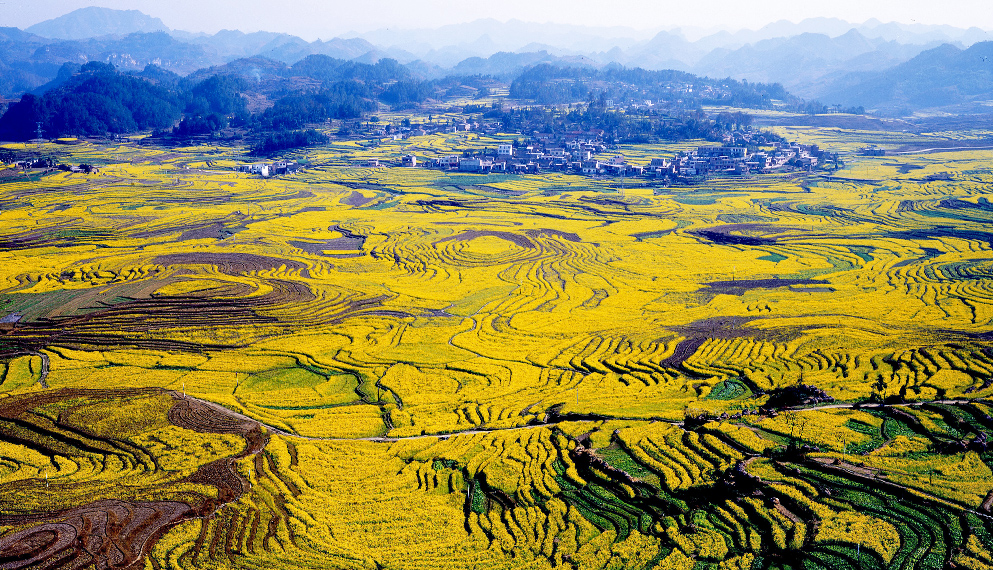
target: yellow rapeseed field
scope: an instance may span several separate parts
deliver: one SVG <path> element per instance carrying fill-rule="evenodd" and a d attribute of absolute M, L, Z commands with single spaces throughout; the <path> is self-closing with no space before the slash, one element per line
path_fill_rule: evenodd
<path fill-rule="evenodd" d="M 396 166 L 404 153 L 429 158 L 493 147 L 515 137 L 454 132 L 379 143 L 342 141 L 292 154 L 308 166 L 298 173 L 266 180 L 237 172 L 243 149 L 213 144 L 164 150 L 134 143 L 47 145 L 38 150 L 102 167 L 95 174 L 52 173 L 35 180 L 11 177 L 0 184 L 0 566 L 6 539 L 41 523 L 62 524 L 103 500 L 194 505 L 168 522 L 141 553 L 146 568 L 889 568 L 990 567 L 993 474 L 985 440 L 991 429 L 993 288 L 993 151 L 977 150 L 861 157 L 855 151 L 869 142 L 889 149 L 950 139 L 948 133 L 910 134 L 777 126 L 783 135 L 842 153 L 846 165 L 838 171 L 719 179 L 669 188 L 550 172 L 533 175 L 471 174 Z M 637 164 L 693 147 L 689 144 L 616 148 Z M 805 384 L 823 392 L 824 401 L 776 404 Z"/>

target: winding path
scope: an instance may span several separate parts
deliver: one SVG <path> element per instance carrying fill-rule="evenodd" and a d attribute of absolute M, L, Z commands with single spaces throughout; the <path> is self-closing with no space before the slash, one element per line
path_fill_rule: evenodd
<path fill-rule="evenodd" d="M 922 154 L 931 153 L 951 151 L 978 150 L 984 150 L 993 149 L 993 145 L 989 145 L 987 146 L 969 146 L 947 147 L 939 147 L 907 151 L 896 151 L 887 153 L 891 155 Z"/>
<path fill-rule="evenodd" d="M 222 412 L 233 415 L 239 419 L 255 422 L 270 432 L 280 436 L 311 441 L 327 441 L 336 442 L 365 441 L 383 443 L 394 443 L 400 441 L 433 438 L 445 438 L 461 435 L 475 435 L 506 431 L 518 431 L 543 427 L 551 427 L 563 422 L 584 421 L 621 420 L 656 422 L 664 422 L 682 428 L 686 422 L 654 417 L 607 416 L 586 419 L 569 416 L 563 416 L 556 420 L 511 427 L 481 428 L 453 432 L 394 437 L 380 436 L 349 438 L 306 436 L 286 431 L 264 423 L 256 419 L 216 403 L 177 392 L 169 392 L 175 397 L 197 402 Z M 800 408 L 786 408 L 778 411 L 781 413 L 790 411 L 800 413 L 831 409 L 880 409 L 904 407 L 918 407 L 929 404 L 945 404 L 950 405 L 975 402 L 977 399 L 943 399 L 897 404 L 873 403 L 846 403 L 822 405 Z"/>
<path fill-rule="evenodd" d="M 43 352 L 32 352 L 31 354 L 39 356 L 42 361 L 42 366 L 37 383 L 44 389 L 49 389 L 47 382 L 47 378 L 49 373 L 50 363 L 50 359 L 47 353 Z"/>

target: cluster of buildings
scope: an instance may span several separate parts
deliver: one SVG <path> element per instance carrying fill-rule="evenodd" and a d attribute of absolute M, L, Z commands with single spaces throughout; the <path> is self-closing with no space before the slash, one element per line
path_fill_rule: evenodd
<path fill-rule="evenodd" d="M 730 145 L 698 147 L 695 151 L 677 156 L 673 163 L 674 174 L 681 176 L 696 176 L 717 173 L 742 174 L 781 171 L 789 168 L 805 170 L 810 170 L 817 166 L 823 154 L 817 145 L 804 145 L 797 143 L 773 143 L 771 149 L 749 152 L 747 147 Z"/>
<path fill-rule="evenodd" d="M 633 98 L 623 101 L 616 101 L 612 99 L 605 99 L 605 106 L 609 109 L 644 110 L 674 104 L 679 105 L 683 103 L 686 98 L 693 97 L 715 100 L 727 100 L 733 98 L 733 94 L 729 87 L 718 85 L 706 85 L 696 86 L 691 83 L 670 83 L 666 98 L 657 100 Z"/>
<path fill-rule="evenodd" d="M 439 157 L 426 162 L 426 166 L 446 170 L 456 170 L 481 173 L 494 172 L 535 173 L 547 170 L 569 171 L 567 170 L 581 171 L 584 163 L 591 161 L 594 154 L 602 152 L 607 149 L 601 142 L 594 140 L 573 140 L 554 148 L 543 145 L 539 142 L 524 146 L 515 146 L 508 143 L 499 145 L 494 149 L 480 153 L 471 153 Z"/>
<path fill-rule="evenodd" d="M 88 164 L 71 165 L 57 162 L 54 158 L 31 158 L 31 159 L 17 160 L 10 163 L 14 171 L 19 171 L 24 172 L 41 170 L 47 173 L 57 170 L 65 172 L 90 174 L 99 172 L 99 168 Z M 0 165 L 5 164 L 1 160 Z"/>
<path fill-rule="evenodd" d="M 408 127 L 389 125 L 380 126 L 376 124 L 370 124 L 369 134 L 376 137 L 397 140 L 404 140 L 410 137 L 422 136 L 434 134 L 449 134 L 463 132 L 473 132 L 483 134 L 494 134 L 500 131 L 503 123 L 497 122 L 483 122 L 463 120 L 444 122 L 429 122 L 416 124 Z"/>
<path fill-rule="evenodd" d="M 779 171 L 787 169 L 811 169 L 817 165 L 822 154 L 816 145 L 786 144 L 774 143 L 771 149 L 752 152 L 745 146 L 725 145 L 702 146 L 688 153 L 681 153 L 674 158 L 652 158 L 648 165 L 631 164 L 620 154 L 605 160 L 593 157 L 607 151 L 606 146 L 598 140 L 574 140 L 565 142 L 562 146 L 547 146 L 537 142 L 529 146 L 500 145 L 494 150 L 477 153 L 454 154 L 423 161 L 412 155 L 403 155 L 401 166 L 411 167 L 422 166 L 432 168 L 477 173 L 501 172 L 531 174 L 546 171 L 564 171 L 590 176 L 628 176 L 676 179 L 711 174 L 742 174 Z M 372 160 L 366 166 L 380 166 L 379 160 Z"/>
<path fill-rule="evenodd" d="M 726 140 L 724 144 L 701 146 L 690 152 L 682 152 L 671 158 L 651 158 L 648 164 L 632 164 L 623 155 L 601 158 L 609 149 L 597 132 L 577 133 L 567 135 L 535 134 L 527 142 L 505 143 L 480 151 L 469 151 L 427 159 L 411 154 L 404 154 L 399 161 L 388 164 L 377 157 L 364 162 L 365 167 L 395 166 L 431 168 L 472 173 L 506 173 L 533 174 L 545 171 L 559 171 L 591 176 L 666 178 L 670 180 L 684 179 L 711 174 L 742 175 L 756 173 L 813 169 L 821 160 L 823 154 L 816 145 L 748 140 Z M 240 165 L 240 171 L 265 177 L 293 173 L 302 166 L 286 160 L 271 163 L 262 162 Z M 455 131 L 482 129 L 488 125 L 467 122 L 436 124 L 431 127 Z M 418 136 L 423 128 L 405 129 L 399 136 Z"/>
<path fill-rule="evenodd" d="M 293 161 L 285 161 L 281 160 L 270 163 L 262 162 L 243 164 L 238 167 L 238 171 L 260 176 L 264 178 L 272 176 L 289 174 L 293 173 L 302 168 L 302 165 Z"/>
<path fill-rule="evenodd" d="M 32 169 L 47 169 L 56 168 L 57 164 L 55 160 L 48 158 L 30 158 L 32 159 L 19 160 L 13 161 L 12 166 L 16 169 L 21 169 L 25 170 Z"/>

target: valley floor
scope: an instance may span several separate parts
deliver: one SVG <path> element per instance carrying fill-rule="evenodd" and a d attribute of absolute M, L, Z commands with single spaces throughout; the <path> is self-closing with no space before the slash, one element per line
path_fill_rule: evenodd
<path fill-rule="evenodd" d="M 443 136 L 376 147 L 336 144 L 295 153 L 306 169 L 266 180 L 237 171 L 244 149 L 218 146 L 159 149 L 150 146 L 81 144 L 37 149 L 100 171 L 0 178 L 0 562 L 2 568 L 786 568 L 993 568 L 993 401 L 993 205 L 993 151 L 975 148 L 941 152 L 943 137 L 776 126 L 783 136 L 842 153 L 845 167 L 833 172 L 712 180 L 694 187 L 665 188 L 553 173 L 517 176 L 350 166 L 361 160 L 429 148 L 448 153 L 473 140 Z M 919 149 L 907 154 L 863 158 L 856 149 L 866 144 Z"/>

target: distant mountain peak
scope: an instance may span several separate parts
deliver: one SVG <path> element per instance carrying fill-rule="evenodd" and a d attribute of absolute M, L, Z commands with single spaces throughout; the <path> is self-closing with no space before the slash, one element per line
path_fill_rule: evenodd
<path fill-rule="evenodd" d="M 128 35 L 132 33 L 170 31 L 160 19 L 145 14 L 137 10 L 121 10 L 99 7 L 85 7 L 55 18 L 38 23 L 24 30 L 47 38 L 76 40 L 111 35 Z"/>
<path fill-rule="evenodd" d="M 889 69 L 873 73 L 853 73 L 839 78 L 834 85 L 830 85 L 821 93 L 826 99 L 844 104 L 856 104 L 893 114 L 905 114 L 909 111 L 926 108 L 942 108 L 965 112 L 985 112 L 984 102 L 993 97 L 993 70 L 983 57 L 993 58 L 993 42 L 979 42 L 965 50 L 947 43 L 922 52 L 909 60 Z"/>

